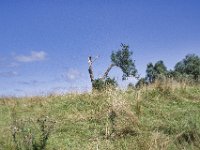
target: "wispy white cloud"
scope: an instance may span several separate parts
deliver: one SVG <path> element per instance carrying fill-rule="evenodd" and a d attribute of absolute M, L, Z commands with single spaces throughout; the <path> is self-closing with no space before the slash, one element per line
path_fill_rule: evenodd
<path fill-rule="evenodd" d="M 29 62 L 40 61 L 45 60 L 45 59 L 47 55 L 44 51 L 38 51 L 40 52 L 32 51 L 30 55 L 21 55 L 15 56 L 15 60 L 19 62 Z"/>
<path fill-rule="evenodd" d="M 10 58 L 3 56 L 5 57 L 0 56 L 0 68 L 12 68 L 10 67 L 14 68 L 12 67 L 17 67 L 20 65 L 18 63 L 14 61 Z"/>
<path fill-rule="evenodd" d="M 82 75 L 77 69 L 71 68 L 67 70 L 67 72 L 63 75 L 65 79 L 69 81 L 73 81 L 81 77 Z"/>
<path fill-rule="evenodd" d="M 0 77 L 9 77 L 7 78 L 12 77 L 19 75 L 18 74 L 18 73 L 14 71 L 9 71 L 5 72 L 0 72 Z"/>
<path fill-rule="evenodd" d="M 28 81 L 21 81 L 17 82 L 20 84 L 27 85 L 33 85 L 34 86 L 40 84 L 44 84 L 46 82 L 44 81 L 35 80 L 32 80 Z"/>
<path fill-rule="evenodd" d="M 18 67 L 19 65 L 19 64 L 15 62 L 10 62 L 12 63 L 8 64 L 8 67 Z"/>

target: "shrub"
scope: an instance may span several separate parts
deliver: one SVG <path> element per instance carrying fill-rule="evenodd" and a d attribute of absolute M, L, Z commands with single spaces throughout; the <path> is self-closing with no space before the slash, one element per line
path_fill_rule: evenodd
<path fill-rule="evenodd" d="M 98 79 L 94 80 L 92 84 L 94 85 L 92 85 L 94 90 L 103 91 L 101 90 L 106 90 L 106 88 L 116 88 L 118 84 L 117 85 L 117 81 L 113 78 L 112 80 L 109 76 L 108 78 L 105 79 L 107 80 Z"/>

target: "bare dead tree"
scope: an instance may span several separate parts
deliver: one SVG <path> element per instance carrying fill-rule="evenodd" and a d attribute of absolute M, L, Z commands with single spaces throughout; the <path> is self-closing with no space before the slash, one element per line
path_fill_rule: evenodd
<path fill-rule="evenodd" d="M 112 52 L 111 57 L 111 63 L 110 65 L 105 72 L 102 77 L 98 79 L 94 79 L 94 75 L 92 66 L 94 62 L 98 57 L 98 56 L 93 59 L 92 56 L 89 56 L 88 59 L 89 68 L 88 70 L 92 84 L 95 84 L 94 81 L 103 82 L 104 82 L 108 79 L 108 75 L 112 68 L 116 66 L 117 67 L 118 67 L 122 70 L 123 74 L 122 79 L 124 80 L 128 77 L 136 77 L 137 71 L 137 69 L 135 67 L 135 63 L 132 59 L 131 57 L 132 53 L 129 49 L 129 46 L 124 44 L 121 44 L 121 49 L 115 52 Z"/>
<path fill-rule="evenodd" d="M 94 77 L 92 65 L 93 64 L 92 57 L 90 55 L 88 58 L 89 69 L 88 70 L 90 77 L 92 83 L 94 81 Z"/>

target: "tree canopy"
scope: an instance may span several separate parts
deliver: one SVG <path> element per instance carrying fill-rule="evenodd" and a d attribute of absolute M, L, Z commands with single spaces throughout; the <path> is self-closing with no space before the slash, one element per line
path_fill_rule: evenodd
<path fill-rule="evenodd" d="M 192 76 L 194 80 L 198 80 L 200 75 L 200 57 L 194 54 L 188 54 L 184 59 L 178 62 L 175 66 L 174 70 L 176 73 L 183 74 L 190 76 Z"/>
<path fill-rule="evenodd" d="M 152 63 L 149 63 L 147 66 L 146 73 L 146 77 L 149 83 L 153 83 L 159 76 L 164 76 L 166 75 L 168 71 L 167 72 L 167 68 L 162 60 L 158 61 L 153 65 Z"/>
<path fill-rule="evenodd" d="M 116 52 L 112 52 L 111 57 L 112 64 L 118 67 L 122 70 L 123 74 L 122 78 L 123 80 L 127 78 L 127 77 L 134 76 L 132 77 L 136 76 L 137 70 L 135 66 L 135 64 L 131 57 L 133 53 L 133 52 L 129 50 L 129 46 L 124 44 L 121 44 L 121 49 Z"/>

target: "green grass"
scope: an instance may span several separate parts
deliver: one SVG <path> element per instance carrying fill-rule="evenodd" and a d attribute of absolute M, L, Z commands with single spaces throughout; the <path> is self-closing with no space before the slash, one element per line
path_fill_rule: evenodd
<path fill-rule="evenodd" d="M 152 87 L 145 89 L 124 91 L 107 91 L 102 93 L 71 94 L 60 96 L 55 95 L 44 97 L 20 98 L 0 98 L 0 150 L 29 149 L 68 150 L 102 150 L 106 149 L 113 150 L 130 150 L 134 149 L 139 150 L 160 150 L 187 149 L 196 150 L 200 149 L 200 87 L 195 86 L 191 86 L 184 89 L 180 88 L 173 89 Z"/>

